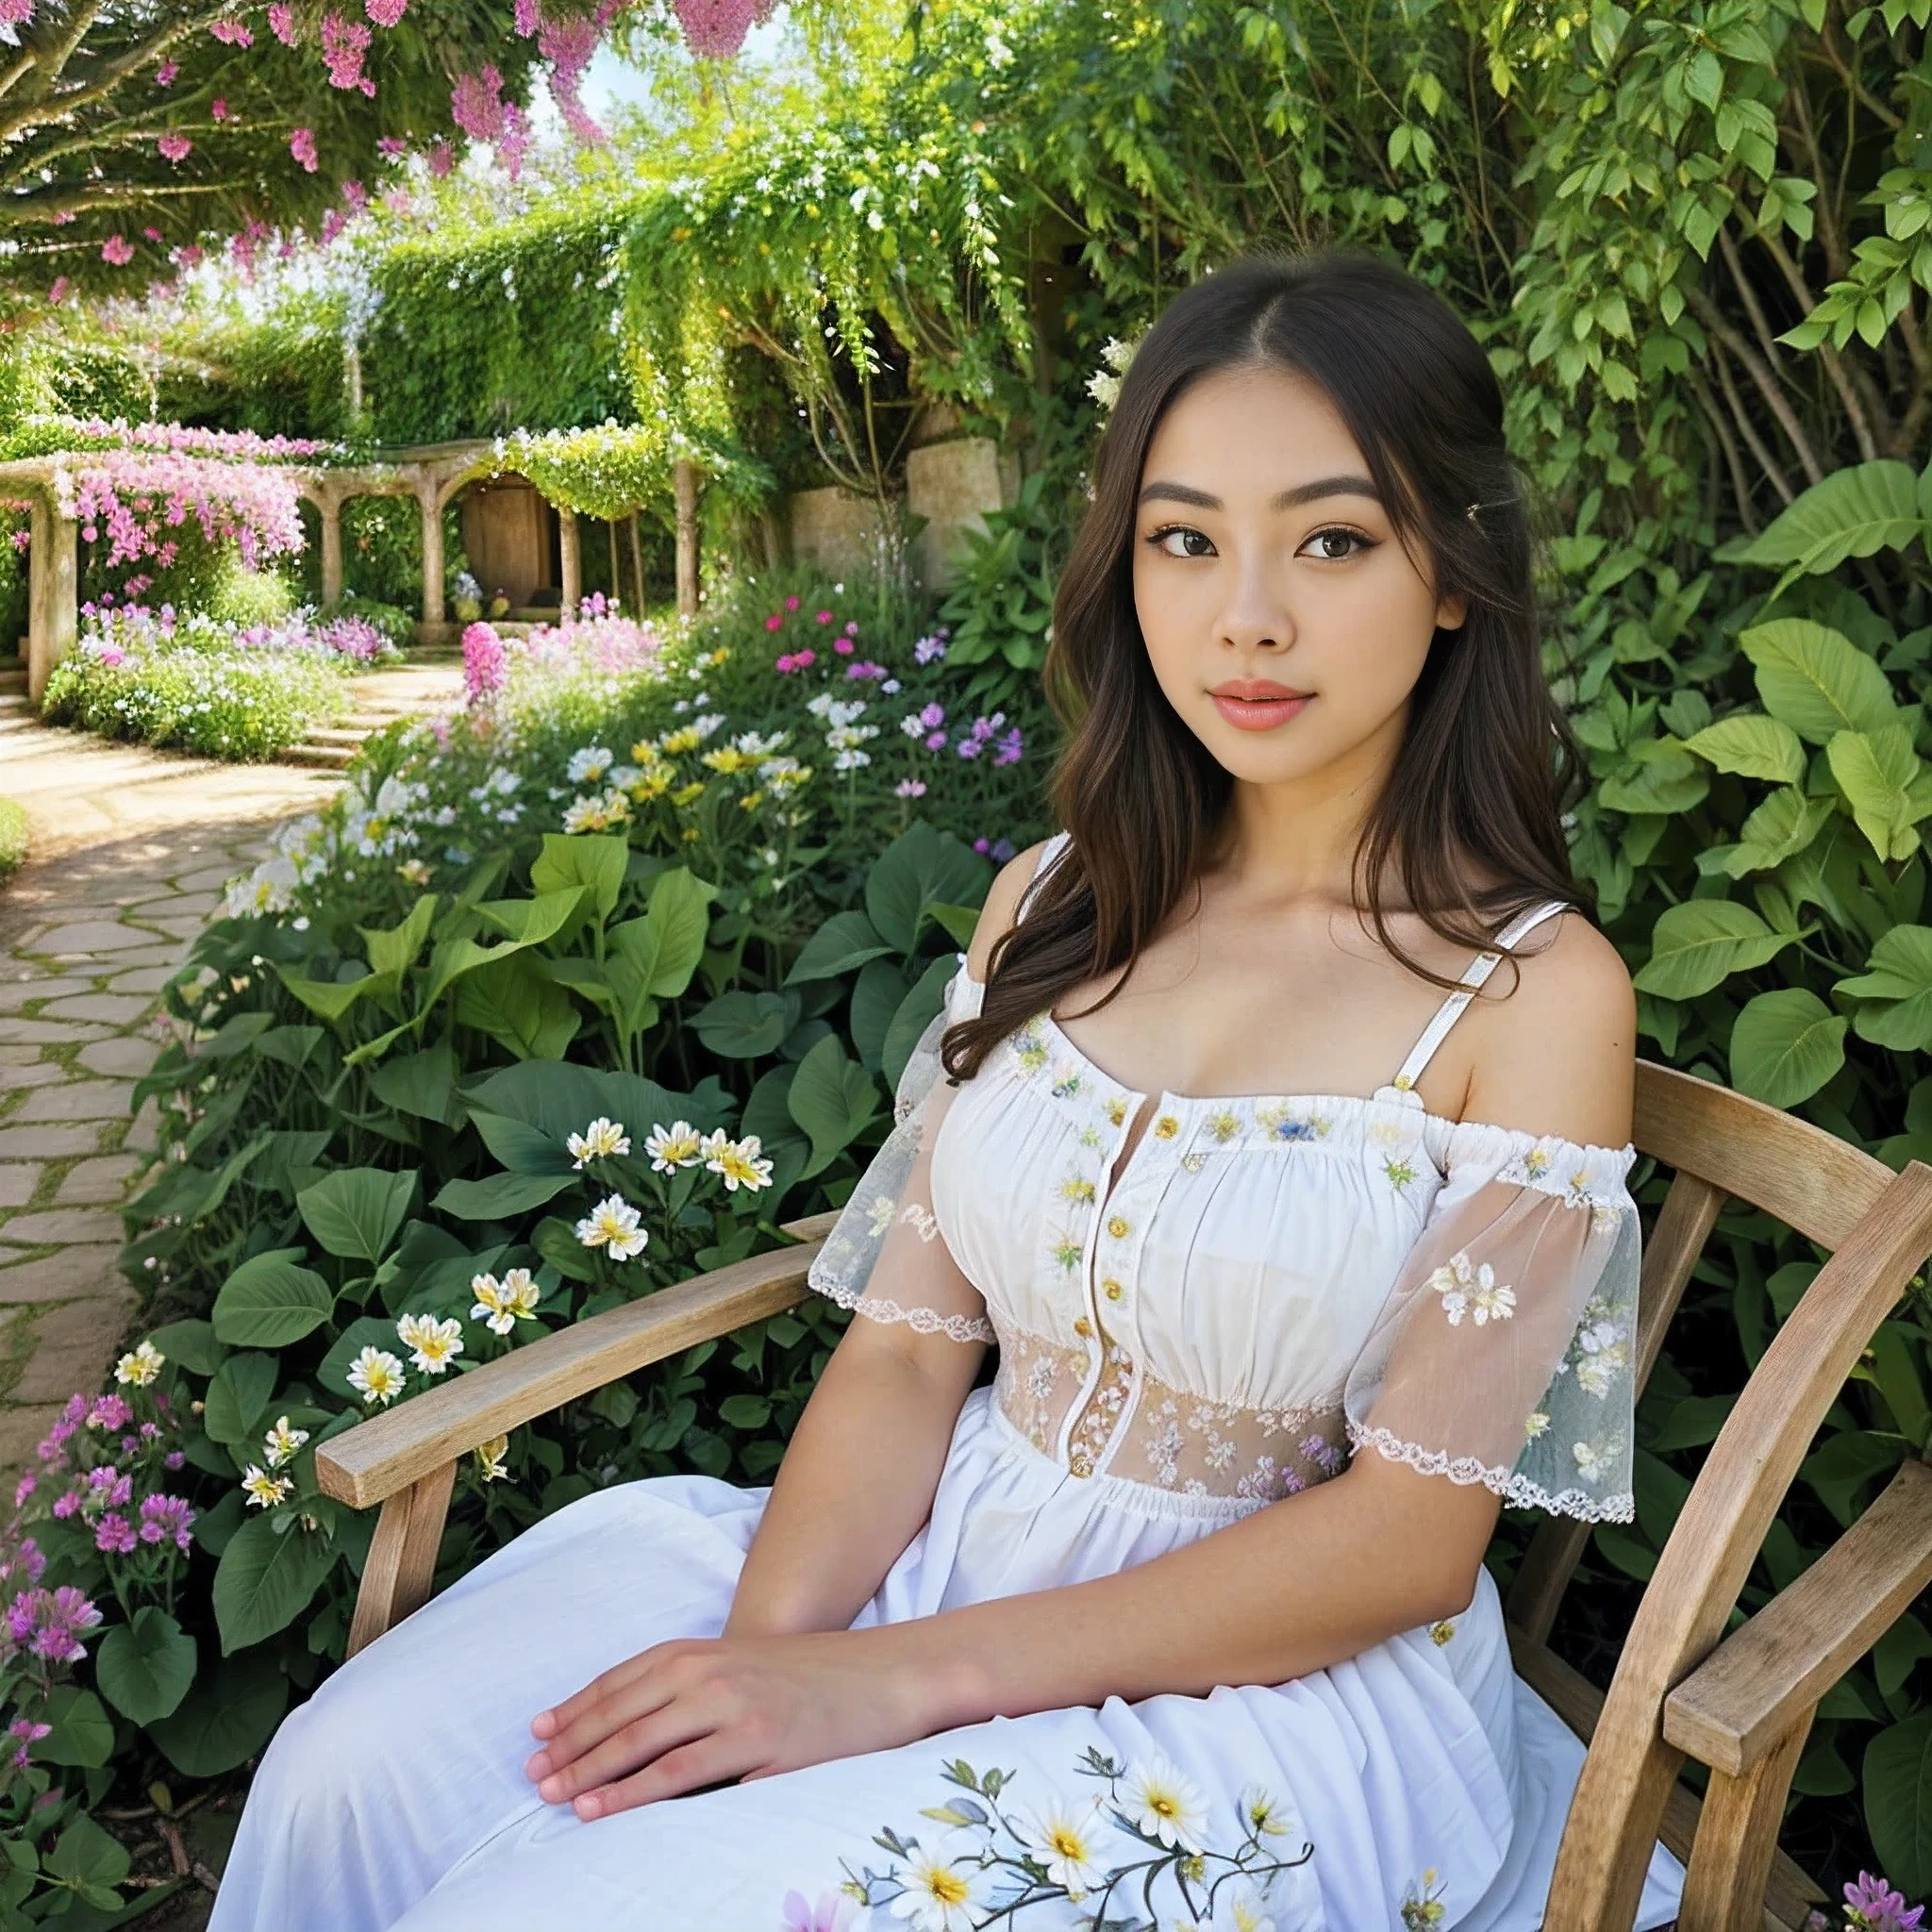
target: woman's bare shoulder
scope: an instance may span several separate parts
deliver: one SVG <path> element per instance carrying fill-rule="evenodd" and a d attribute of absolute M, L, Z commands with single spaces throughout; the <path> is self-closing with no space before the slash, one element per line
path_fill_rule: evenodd
<path fill-rule="evenodd" d="M 1051 841 L 1041 840 L 1013 856 L 996 874 L 983 906 L 968 951 L 968 971 L 971 977 L 984 983 L 989 975 L 988 961 L 994 943 L 1014 922 L 1021 898 L 1035 873 L 1044 848 Z"/>
<path fill-rule="evenodd" d="M 1622 1145 L 1629 1139 L 1636 1049 L 1636 1001 L 1628 970 L 1611 941 L 1582 914 L 1571 913 L 1558 920 L 1547 941 L 1541 934 L 1513 958 L 1517 970 L 1512 990 L 1506 970 L 1491 982 L 1508 996 L 1478 1001 L 1479 1036 L 1476 1040 L 1467 1117 L 1589 1144 Z"/>

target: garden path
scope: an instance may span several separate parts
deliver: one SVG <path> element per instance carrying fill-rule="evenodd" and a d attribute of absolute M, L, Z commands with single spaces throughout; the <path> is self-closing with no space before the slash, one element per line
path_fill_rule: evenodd
<path fill-rule="evenodd" d="M 340 774 L 282 765 L 229 766 L 10 721 L 0 734 L 0 791 L 28 809 L 35 838 L 28 865 L 0 895 L 0 1472 L 19 1469 L 70 1391 L 97 1389 L 120 1346 L 137 1297 L 115 1265 L 124 1232 L 117 1208 L 156 1146 L 154 1103 L 130 1112 L 132 1083 L 150 1067 L 161 1042 L 153 1025 L 160 988 L 219 903 L 225 881 L 260 858 L 275 822 L 323 804 L 340 782 Z"/>

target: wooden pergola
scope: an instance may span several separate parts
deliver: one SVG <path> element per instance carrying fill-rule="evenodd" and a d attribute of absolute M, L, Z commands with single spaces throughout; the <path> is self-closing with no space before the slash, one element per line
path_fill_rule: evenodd
<path fill-rule="evenodd" d="M 488 441 L 467 441 L 380 451 L 365 465 L 287 465 L 302 496 L 316 507 L 321 522 L 321 573 L 324 603 L 332 603 L 341 595 L 344 574 L 341 511 L 348 502 L 369 494 L 413 497 L 422 519 L 423 591 L 421 620 L 426 631 L 444 625 L 442 511 L 464 486 L 497 471 L 495 445 Z M 57 511 L 54 472 L 85 461 L 87 453 L 76 450 L 0 463 L 0 492 L 25 498 L 31 506 L 27 669 L 29 703 L 38 705 L 53 664 L 73 648 L 77 632 L 78 525 Z M 575 612 L 581 594 L 581 550 L 576 516 L 569 509 L 553 505 L 558 519 L 562 610 Z M 684 602 L 685 507 L 681 491 L 679 593 Z M 689 519 L 695 539 L 694 500 Z"/>

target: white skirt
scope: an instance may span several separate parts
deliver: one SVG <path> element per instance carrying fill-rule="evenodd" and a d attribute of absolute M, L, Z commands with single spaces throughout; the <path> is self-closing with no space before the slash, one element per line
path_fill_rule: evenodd
<path fill-rule="evenodd" d="M 1126 1873 L 1105 1900 L 1109 1921 L 1248 1931 L 1536 1932 L 1583 1747 L 1510 1669 L 1499 1602 L 1486 1573 L 1466 1613 L 1295 1681 L 993 1718 L 902 1746 L 649 1805 L 590 1823 L 539 1798 L 522 1767 L 537 1747 L 528 1722 L 612 1666 L 660 1641 L 720 1635 L 768 1491 L 690 1475 L 638 1480 L 584 1498 L 526 1530 L 324 1682 L 278 1730 L 255 1777 L 208 1932 L 783 1932 L 792 1924 L 860 1932 L 869 1913 L 839 1887 L 866 1889 L 872 1932 L 969 1932 L 1024 1895 L 999 1924 L 1028 1932 L 1091 1926 L 1108 1873 Z M 855 1628 L 1114 1573 L 1206 1534 L 1217 1522 L 1142 1484 L 1070 1477 L 1010 1427 L 980 1387 L 963 1407 L 929 1521 L 894 1565 Z M 1129 1831 L 1135 1774 L 1155 1767 L 1192 1784 L 1202 1863 L 1191 1887 L 1161 1846 Z M 1029 1888 L 1019 1859 L 1033 1820 L 1058 1810 L 1088 1826 L 1091 1866 Z M 1636 1924 L 1657 1928 L 1674 1917 L 1683 1870 L 1659 1847 Z M 912 1887 L 918 1854 L 950 1860 L 968 1897 L 951 1906 Z M 995 1805 L 967 1798 L 944 1769 L 958 1761 L 1005 1777 Z M 1267 1832 L 1249 1826 L 1257 1795 L 1270 1801 Z M 926 1815 L 965 1798 L 950 1824 Z"/>

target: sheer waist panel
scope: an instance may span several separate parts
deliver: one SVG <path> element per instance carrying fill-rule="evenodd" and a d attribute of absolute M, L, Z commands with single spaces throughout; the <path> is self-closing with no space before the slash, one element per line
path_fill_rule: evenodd
<path fill-rule="evenodd" d="M 1146 1373 L 1115 1340 L 1103 1337 L 1102 1371 L 1083 1402 L 1091 1364 L 1090 1350 L 1002 1324 L 992 1401 L 1009 1424 L 1043 1455 L 1085 1478 L 1104 1468 L 1107 1475 L 1184 1495 L 1265 1503 L 1299 1491 L 1341 1472 L 1348 1460 L 1342 1402 L 1309 1407 L 1253 1408 L 1216 1402 Z"/>

